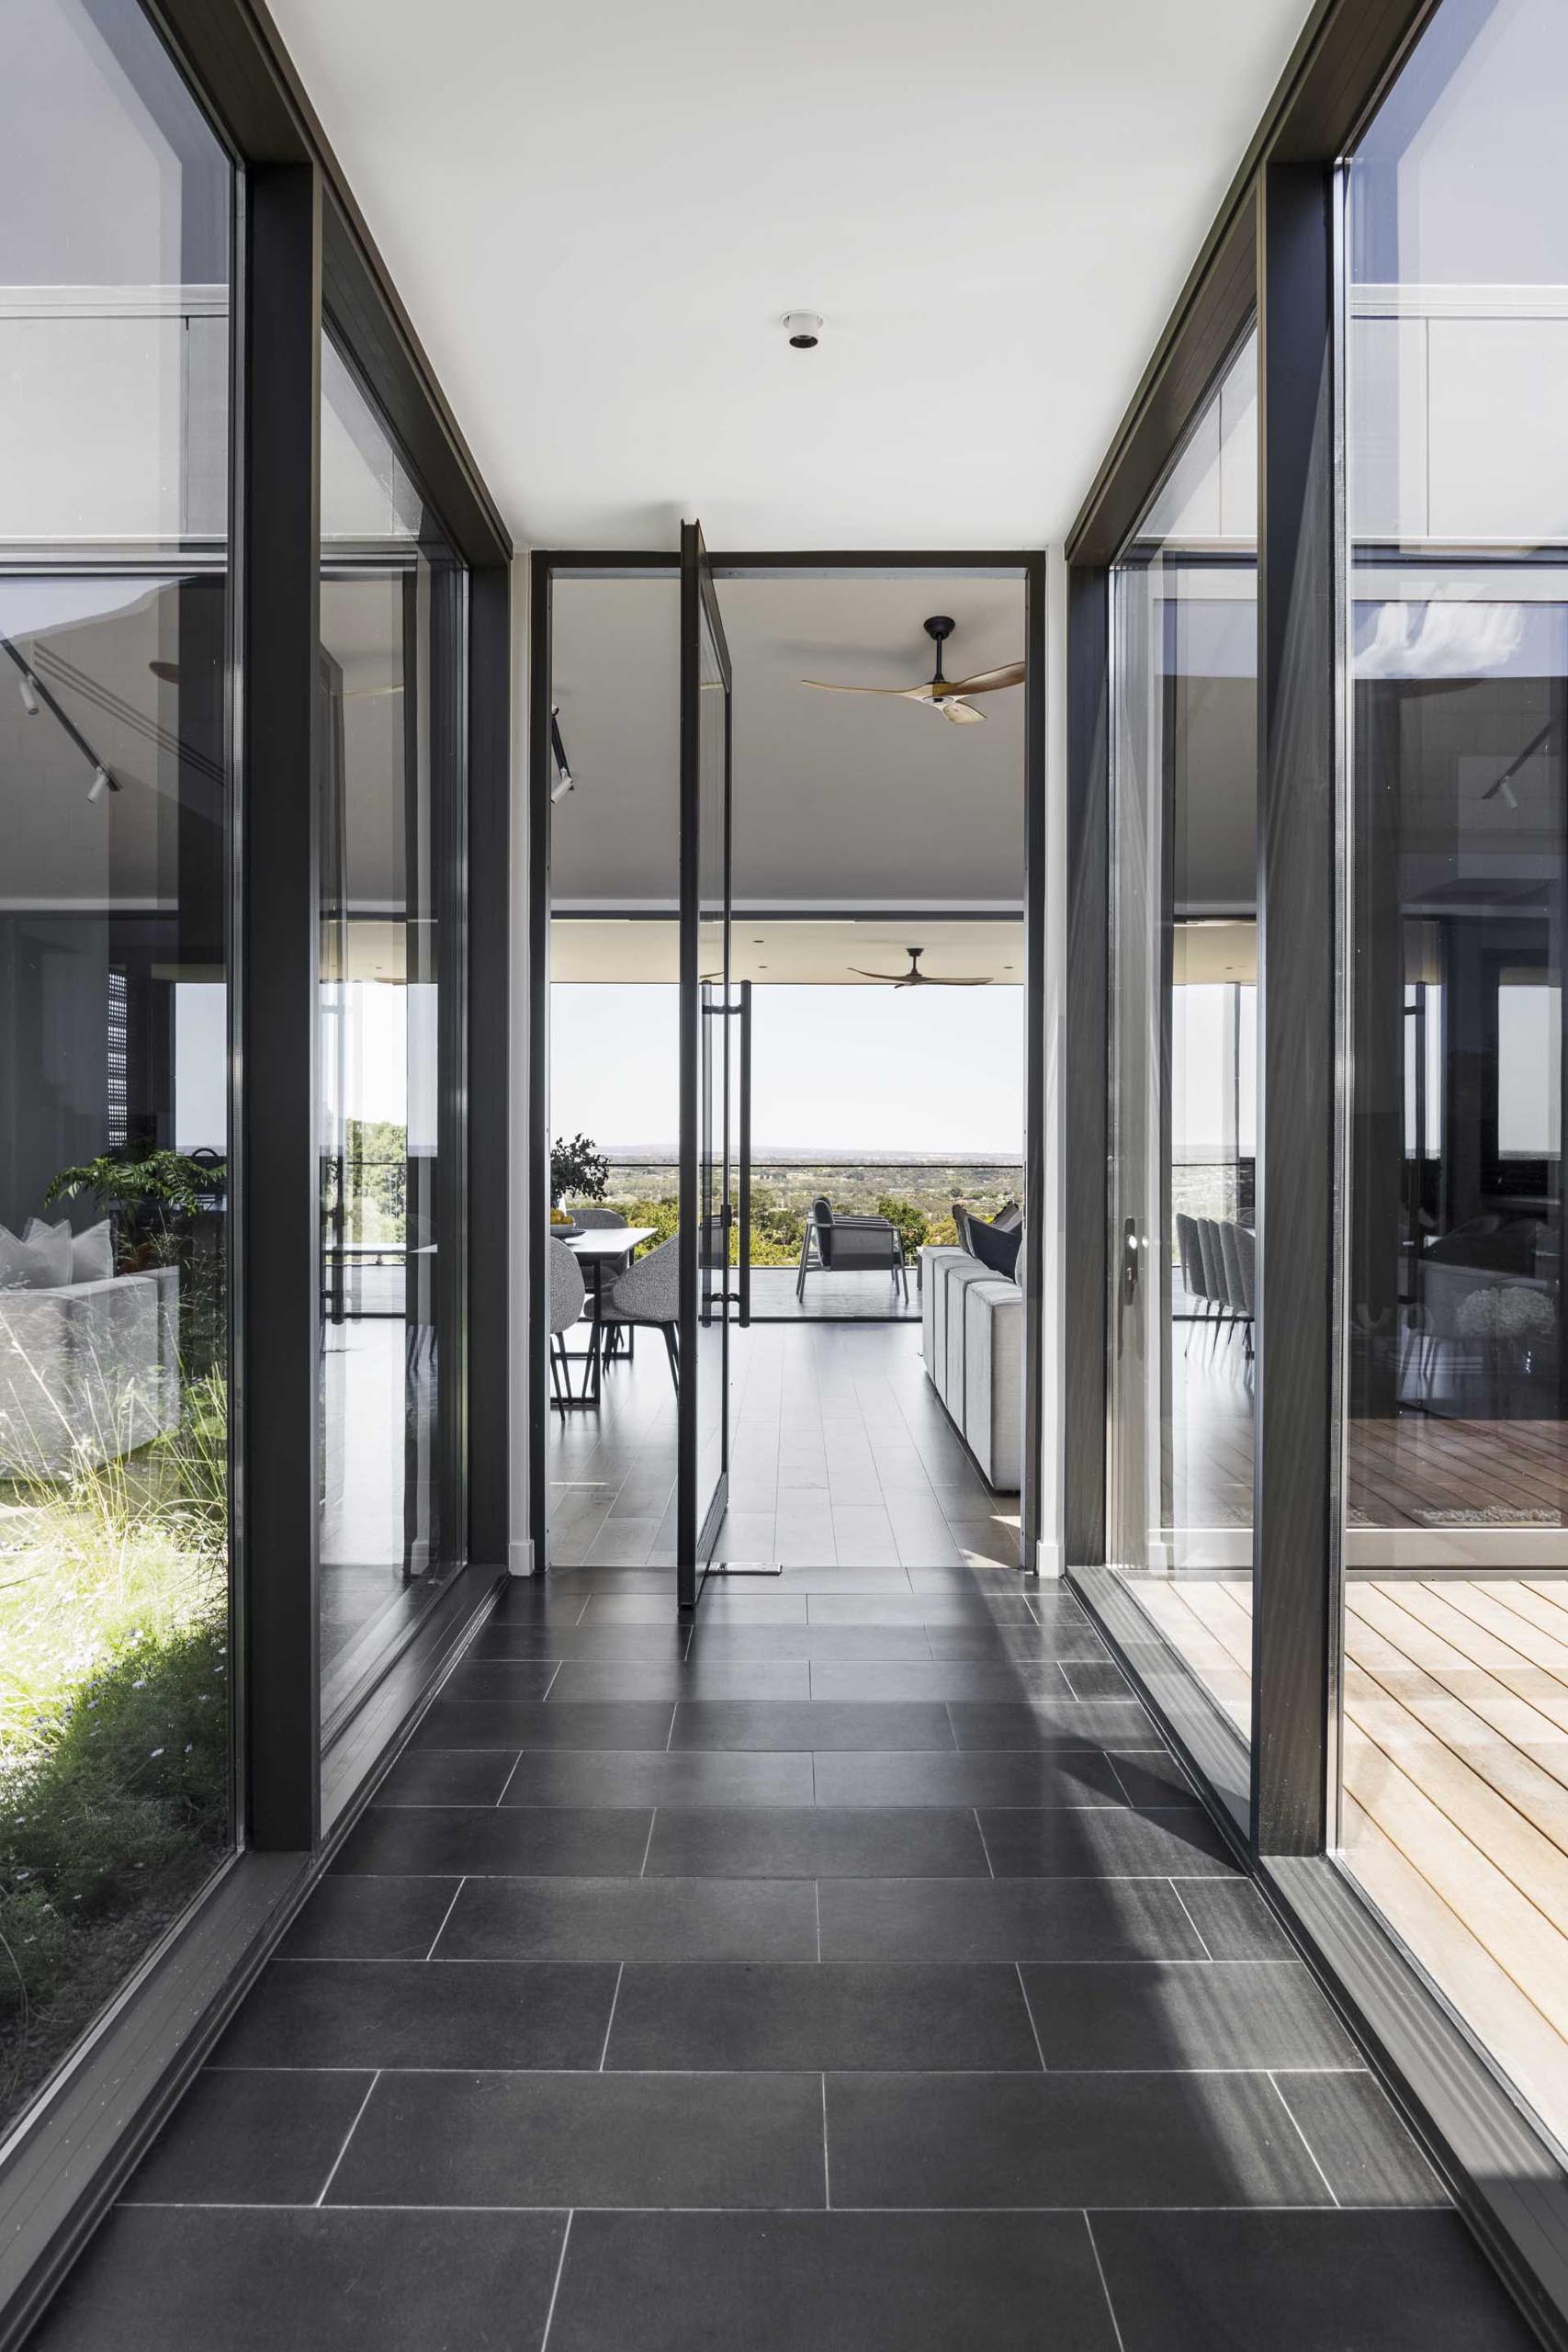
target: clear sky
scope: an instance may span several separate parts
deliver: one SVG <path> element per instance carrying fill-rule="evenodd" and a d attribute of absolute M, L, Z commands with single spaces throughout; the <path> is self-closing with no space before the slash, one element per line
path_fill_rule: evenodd
<path fill-rule="evenodd" d="M 758 986 L 753 989 L 753 1146 L 759 1158 L 771 1150 L 1021 1153 L 1022 1142 L 1023 991 L 1019 988 L 890 989 L 869 987 Z M 586 1134 L 602 1146 L 654 1148 L 673 1152 L 677 1113 L 676 991 L 672 987 L 556 984 L 551 992 L 552 1135 Z"/>

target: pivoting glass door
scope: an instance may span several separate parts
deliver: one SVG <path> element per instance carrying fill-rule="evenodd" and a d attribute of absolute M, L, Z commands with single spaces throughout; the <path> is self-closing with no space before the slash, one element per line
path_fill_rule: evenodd
<path fill-rule="evenodd" d="M 733 1219 L 730 1122 L 736 1089 L 731 1082 L 730 957 L 731 667 L 700 525 L 682 528 L 681 770 L 681 1085 L 678 1586 L 681 1608 L 694 1606 L 700 1573 L 711 1558 L 726 1510 L 728 1464 L 729 1236 Z"/>

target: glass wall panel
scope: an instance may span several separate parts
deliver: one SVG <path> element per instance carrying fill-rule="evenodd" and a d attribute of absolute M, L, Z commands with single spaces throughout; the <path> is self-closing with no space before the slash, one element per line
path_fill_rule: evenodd
<path fill-rule="evenodd" d="M 1255 344 L 1250 336 L 1236 353 L 1113 577 L 1112 1268 L 1109 1555 L 1167 1643 L 1244 1737 L 1249 1736 L 1256 1154 L 1257 435 Z"/>
<path fill-rule="evenodd" d="M 321 981 L 318 1050 L 321 1195 L 321 1526 L 322 1722 L 328 1738 L 461 1561 L 464 1540 L 457 1477 L 461 1383 L 461 1224 L 450 1209 L 460 1190 L 458 1099 L 462 1043 L 459 940 L 462 843 L 464 572 L 375 411 L 330 334 L 322 348 L 321 650 L 318 713 Z"/>
<path fill-rule="evenodd" d="M 228 364 L 231 165 L 133 0 L 10 0 L 0 104 L 0 2134 L 201 1886 L 231 1841 L 228 1473 L 229 1267 L 225 1180 L 229 1144 Z"/>
<path fill-rule="evenodd" d="M 1568 1525 L 1565 1510 L 1561 1005 L 1568 885 L 1568 178 L 1559 116 L 1568 91 L 1568 15 L 1551 0 L 1446 0 L 1348 168 L 1350 644 L 1353 741 L 1349 790 L 1348 1172 L 1343 1722 L 1339 1833 L 1345 1862 L 1558 2138 L 1568 2142 Z"/>

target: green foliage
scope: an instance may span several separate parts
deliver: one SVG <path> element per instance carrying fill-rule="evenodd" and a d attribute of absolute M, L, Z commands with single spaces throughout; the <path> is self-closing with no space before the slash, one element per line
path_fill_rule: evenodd
<path fill-rule="evenodd" d="M 47 1190 L 45 1202 L 68 1201 L 90 1193 L 100 1209 L 117 1217 L 120 1263 L 172 1262 L 179 1251 L 179 1227 L 198 1216 L 213 1195 L 226 1190 L 227 1170 L 224 1161 L 204 1162 L 168 1149 L 140 1147 L 109 1153 L 59 1172 Z"/>
<path fill-rule="evenodd" d="M 550 1205 L 555 1209 L 569 1192 L 587 1202 L 604 1202 L 608 1185 L 609 1161 L 584 1135 L 579 1134 L 569 1141 L 558 1137 L 552 1144 L 550 1157 Z"/>
<path fill-rule="evenodd" d="M 652 1238 L 646 1246 L 649 1250 L 676 1233 L 679 1224 L 679 1202 L 674 1196 L 663 1196 L 657 1200 L 614 1198 L 607 1204 L 626 1218 L 627 1225 L 653 1227 Z"/>
<path fill-rule="evenodd" d="M 345 1121 L 344 1180 L 345 1193 L 344 1240 L 363 1244 L 402 1244 L 407 1238 L 407 1127 L 400 1122 L 367 1121 L 351 1117 Z"/>
<path fill-rule="evenodd" d="M 888 1219 L 897 1228 L 906 1260 L 912 1260 L 931 1236 L 931 1219 L 916 1204 L 900 1195 L 886 1193 L 877 1197 L 874 1213 Z"/>
<path fill-rule="evenodd" d="M 69 1482 L 17 1481 L 5 1489 L 0 1560 L 0 2114 L 28 2094 L 70 2046 L 210 1869 L 226 1837 L 228 1817 L 227 1407 L 222 1376 L 213 1373 L 186 1381 L 180 1426 L 132 1456 L 81 1464 Z"/>

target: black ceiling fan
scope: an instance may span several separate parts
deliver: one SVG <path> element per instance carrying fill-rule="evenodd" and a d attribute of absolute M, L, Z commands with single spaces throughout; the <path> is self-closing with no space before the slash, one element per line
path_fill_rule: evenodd
<path fill-rule="evenodd" d="M 923 986 L 964 987 L 990 985 L 990 976 L 951 978 L 926 975 L 919 969 L 919 959 L 925 951 L 922 947 L 909 946 L 906 951 L 910 958 L 910 970 L 896 976 L 868 971 L 859 967 L 850 967 L 855 974 L 897 989 Z"/>
<path fill-rule="evenodd" d="M 959 680 L 947 680 L 942 673 L 942 647 L 956 627 L 951 616 L 933 616 L 925 620 L 922 628 L 934 643 L 936 659 L 933 678 L 908 689 L 858 685 L 807 679 L 801 682 L 818 690 L 886 695 L 927 704 L 955 724 L 979 722 L 986 715 L 970 705 L 967 695 L 997 691 L 1022 684 L 1026 665 L 1021 661 Z"/>

